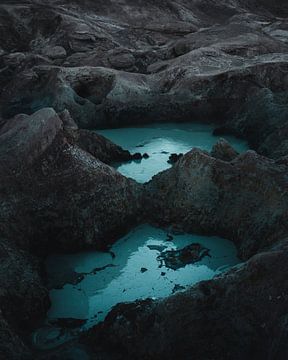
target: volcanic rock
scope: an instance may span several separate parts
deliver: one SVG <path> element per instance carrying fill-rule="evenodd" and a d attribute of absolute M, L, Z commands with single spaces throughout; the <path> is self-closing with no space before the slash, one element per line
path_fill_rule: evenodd
<path fill-rule="evenodd" d="M 236 158 L 239 154 L 229 143 L 229 142 L 222 138 L 221 138 L 213 147 L 211 151 L 211 156 L 224 161 L 231 161 Z"/>
<path fill-rule="evenodd" d="M 234 240 L 243 258 L 247 258 L 287 234 L 285 225 L 288 207 L 287 190 L 287 166 L 259 155 L 252 151 L 248 151 L 240 155 L 229 163 L 216 159 L 198 149 L 194 149 L 182 157 L 172 168 L 157 175 L 146 185 L 146 195 L 147 213 L 152 221 L 164 226 L 176 224 L 186 231 L 218 235 Z"/>

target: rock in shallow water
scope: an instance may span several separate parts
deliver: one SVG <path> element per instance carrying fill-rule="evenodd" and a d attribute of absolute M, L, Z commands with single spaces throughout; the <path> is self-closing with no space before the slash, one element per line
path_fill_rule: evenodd
<path fill-rule="evenodd" d="M 157 258 L 160 263 L 160 267 L 162 267 L 164 262 L 166 267 L 171 269 L 176 270 L 189 264 L 195 263 L 203 259 L 204 256 L 209 256 L 209 249 L 206 248 L 199 244 L 191 244 L 182 249 L 176 250 L 170 250 L 162 251 L 160 255 Z"/>

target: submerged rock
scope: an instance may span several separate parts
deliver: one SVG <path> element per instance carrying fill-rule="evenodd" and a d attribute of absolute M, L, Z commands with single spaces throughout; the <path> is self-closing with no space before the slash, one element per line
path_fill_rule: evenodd
<path fill-rule="evenodd" d="M 182 249 L 176 250 L 170 250 L 162 251 L 160 255 L 157 258 L 160 263 L 160 267 L 164 265 L 168 268 L 175 270 L 186 266 L 186 265 L 195 263 L 202 260 L 205 256 L 209 256 L 209 250 L 201 245 L 196 243 L 187 246 Z"/>
<path fill-rule="evenodd" d="M 178 284 L 175 284 L 174 289 L 173 287 L 172 294 L 173 294 L 179 291 L 185 290 L 185 287 Z"/>
<path fill-rule="evenodd" d="M 141 160 L 142 158 L 142 154 L 140 153 L 135 153 L 132 155 L 132 159 L 135 160 Z"/>

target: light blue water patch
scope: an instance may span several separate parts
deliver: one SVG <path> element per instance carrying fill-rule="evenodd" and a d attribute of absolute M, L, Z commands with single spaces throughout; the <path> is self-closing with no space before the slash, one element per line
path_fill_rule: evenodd
<path fill-rule="evenodd" d="M 105 253 L 96 251 L 79 253 L 74 255 L 61 255 L 57 254 L 49 257 L 46 264 L 49 278 L 57 281 L 57 273 L 61 283 L 65 274 L 71 281 L 71 275 L 67 272 L 83 274 L 78 283 L 67 283 L 61 288 L 50 290 L 51 307 L 48 313 L 47 325 L 60 318 L 88 320 L 79 330 L 64 330 L 58 327 L 46 326 L 34 333 L 34 344 L 43 349 L 59 345 L 73 337 L 78 332 L 88 328 L 97 323 L 104 320 L 109 311 L 118 303 L 134 301 L 138 299 L 154 298 L 161 298 L 166 297 L 178 290 L 182 290 L 202 280 L 207 280 L 239 263 L 235 246 L 232 242 L 222 238 L 201 236 L 188 234 L 173 235 L 173 239 L 167 236 L 167 231 L 147 225 L 142 225 L 132 230 L 129 234 L 117 241 L 111 248 L 111 253 Z M 169 250 L 182 249 L 194 243 L 198 243 L 209 250 L 209 256 L 204 256 L 200 261 L 186 265 L 176 270 L 171 269 L 159 261 L 159 254 Z M 108 265 L 114 266 L 104 267 Z"/>
<path fill-rule="evenodd" d="M 147 182 L 156 174 L 170 167 L 167 161 L 172 153 L 185 153 L 196 147 L 205 150 L 210 151 L 219 138 L 224 137 L 240 153 L 248 149 L 247 141 L 231 136 L 213 136 L 214 126 L 208 124 L 186 123 L 155 123 L 157 124 L 144 125 L 140 127 L 134 127 L 114 129 L 97 130 L 98 133 L 104 136 L 132 153 L 139 152 L 149 154 L 150 158 L 115 165 L 119 172 L 128 177 L 132 178 L 141 183 Z"/>

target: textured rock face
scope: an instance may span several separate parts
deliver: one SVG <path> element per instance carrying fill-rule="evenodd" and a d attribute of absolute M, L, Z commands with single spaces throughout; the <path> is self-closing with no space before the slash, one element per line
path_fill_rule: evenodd
<path fill-rule="evenodd" d="M 0 258 L 1 262 L 0 277 L 0 359 L 30 359 L 35 357 L 21 339 L 25 337 L 45 317 L 49 304 L 48 293 L 40 277 L 42 257 L 35 258 L 31 253 L 43 256 L 50 251 L 63 250 L 70 251 L 93 247 L 104 248 L 131 225 L 137 223 L 142 197 L 141 190 L 136 182 L 126 179 L 112 168 L 95 158 L 91 153 L 106 161 L 113 161 L 132 157 L 129 153 L 97 134 L 85 134 L 82 130 L 78 130 L 67 112 L 61 115 L 63 122 L 53 109 L 45 108 L 30 116 L 20 115 L 5 122 L 0 131 L 0 189 L 1 195 L 0 218 Z"/>
<path fill-rule="evenodd" d="M 32 248 L 58 247 L 70 251 L 76 248 L 96 245 L 100 247 L 107 243 L 113 241 L 114 237 L 130 225 L 132 220 L 136 224 L 141 202 L 141 193 L 139 185 L 135 182 L 125 178 L 113 169 L 91 155 L 95 155 L 105 161 L 109 162 L 132 157 L 130 154 L 97 134 L 86 134 L 81 131 L 70 129 L 66 132 L 58 115 L 51 109 L 44 109 L 31 116 L 19 116 L 9 121 L 2 127 L 0 165 L 1 169 L 1 187 L 3 194 L 1 212 L 2 217 L 1 230 L 9 238 L 13 235 L 21 243 L 30 238 Z M 91 153 L 86 152 L 83 148 Z"/>
<path fill-rule="evenodd" d="M 213 147 L 211 151 L 211 156 L 224 161 L 231 161 L 236 158 L 239 154 L 225 139 L 220 139 Z"/>
<path fill-rule="evenodd" d="M 94 157 L 107 164 L 110 164 L 114 162 L 118 162 L 132 160 L 133 156 L 129 152 L 124 150 L 120 147 L 116 145 L 104 137 L 88 130 L 83 130 L 81 129 L 70 133 L 74 142 L 82 149 L 93 155 Z"/>
<path fill-rule="evenodd" d="M 288 211 L 287 192 L 287 168 L 285 164 L 279 165 L 274 161 L 257 155 L 254 151 L 249 151 L 239 156 L 231 162 L 225 162 L 214 158 L 199 150 L 194 149 L 179 160 L 173 168 L 157 175 L 146 185 L 148 211 L 152 220 L 163 225 L 172 224 L 180 226 L 190 232 L 200 232 L 216 234 L 232 239 L 237 243 L 242 257 L 247 258 L 266 246 L 283 236 L 286 232 L 286 224 Z"/>
<path fill-rule="evenodd" d="M 0 55 L 0 80 L 3 85 L 0 98 L 4 117 L 8 118 L 22 112 L 30 114 L 44 107 L 53 107 L 58 113 L 68 108 L 80 127 L 93 128 L 100 126 L 115 126 L 153 121 L 194 119 L 217 122 L 227 130 L 244 135 L 257 150 L 266 155 L 276 157 L 286 155 L 287 145 L 284 139 L 279 142 L 277 151 L 271 147 L 271 135 L 287 123 L 287 61 L 288 45 L 287 18 L 288 10 L 285 1 L 270 2 L 262 0 L 252 1 L 192 1 L 180 0 L 175 3 L 164 0 L 156 2 L 146 1 L 135 2 L 127 0 L 120 3 L 114 1 L 100 2 L 86 1 L 63 2 L 51 1 L 49 6 L 39 1 L 30 0 L 20 4 L 15 1 L 1 3 L 0 11 L 2 55 Z"/>
<path fill-rule="evenodd" d="M 60 129 L 62 128 L 62 123 L 55 111 L 51 108 L 47 108 L 39 111 L 31 116 L 19 115 L 4 124 L 0 131 L 0 161 L 2 166 L 8 167 L 12 170 L 16 171 L 20 171 L 21 167 L 30 165 L 51 145 Z"/>
<path fill-rule="evenodd" d="M 1 262 L 0 281 L 0 329 L 1 333 L 0 340 L 0 359 L 28 359 L 31 354 L 27 346 L 20 337 L 30 332 L 34 326 L 37 326 L 41 320 L 45 318 L 49 303 L 48 292 L 44 286 L 39 274 L 40 270 L 39 261 L 24 251 L 17 248 L 11 238 L 9 240 L 1 238 L 0 243 L 0 258 Z"/>

